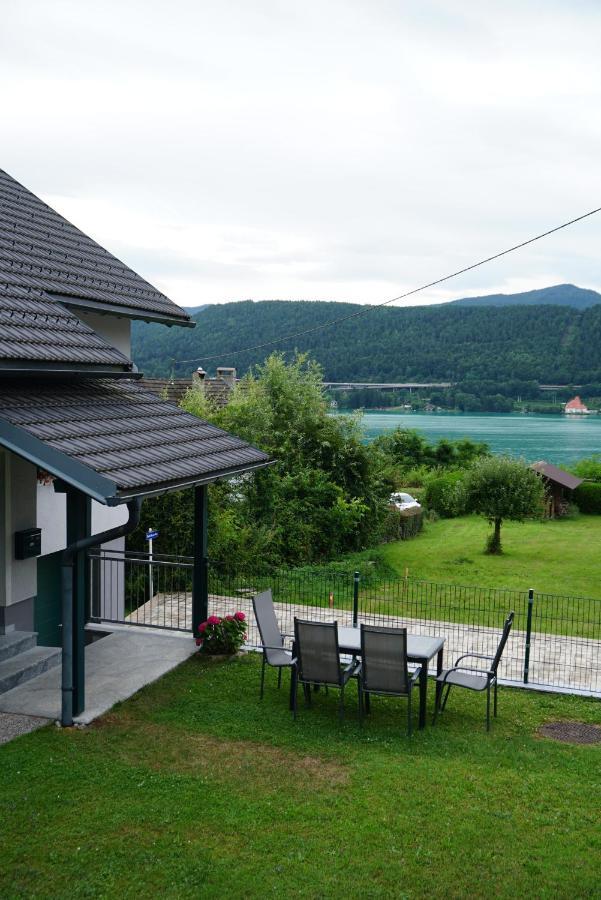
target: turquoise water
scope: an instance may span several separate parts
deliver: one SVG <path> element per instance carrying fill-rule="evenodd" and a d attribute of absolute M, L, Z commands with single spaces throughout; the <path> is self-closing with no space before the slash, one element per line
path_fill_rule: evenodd
<path fill-rule="evenodd" d="M 568 464 L 580 459 L 601 452 L 601 416 L 577 417 L 558 415 L 471 413 L 402 413 L 377 411 L 364 413 L 363 424 L 367 438 L 372 438 L 386 431 L 399 427 L 415 429 L 422 433 L 429 441 L 434 442 L 442 438 L 457 439 L 468 437 L 474 440 L 487 442 L 494 452 L 523 457 L 530 462 L 543 459 L 556 464 Z"/>

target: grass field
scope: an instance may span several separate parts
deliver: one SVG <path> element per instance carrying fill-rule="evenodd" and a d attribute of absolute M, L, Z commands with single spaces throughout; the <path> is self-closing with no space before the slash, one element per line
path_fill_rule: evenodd
<path fill-rule="evenodd" d="M 286 691 L 278 692 L 272 670 L 263 703 L 258 700 L 259 656 L 253 655 L 222 664 L 192 659 L 85 730 L 42 729 L 0 748 L 1 896 L 65 898 L 230 897 L 563 898 L 599 896 L 601 853 L 599 814 L 601 746 L 568 746 L 535 736 L 539 724 L 560 718 L 598 722 L 599 702 L 505 689 L 500 690 L 500 717 L 485 734 L 483 696 L 457 692 L 437 726 L 405 737 L 405 701 L 374 699 L 371 720 L 359 731 L 354 686 L 349 689 L 346 722 L 337 722 L 335 693 L 319 694 L 310 710 L 301 709 L 296 724 L 288 713 Z"/>
<path fill-rule="evenodd" d="M 471 516 L 428 523 L 418 537 L 408 541 L 391 543 L 378 549 L 377 553 L 387 565 L 399 575 L 404 575 L 407 567 L 411 577 L 424 580 L 526 591 L 531 588 L 544 593 L 601 598 L 601 516 L 580 516 L 573 519 L 504 524 L 502 531 L 504 553 L 500 556 L 488 556 L 483 552 L 489 527 L 485 520 Z"/>

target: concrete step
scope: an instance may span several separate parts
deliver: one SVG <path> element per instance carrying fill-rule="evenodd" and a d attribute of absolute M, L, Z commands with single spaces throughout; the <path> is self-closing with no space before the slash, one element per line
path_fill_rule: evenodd
<path fill-rule="evenodd" d="M 60 664 L 61 658 L 61 648 L 36 647 L 25 650 L 25 651 L 0 663 L 0 694 L 28 681 L 33 678 Z"/>
<path fill-rule="evenodd" d="M 37 640 L 37 634 L 34 632 L 15 631 L 10 633 L 0 635 L 0 663 L 4 661 L 36 646 Z"/>

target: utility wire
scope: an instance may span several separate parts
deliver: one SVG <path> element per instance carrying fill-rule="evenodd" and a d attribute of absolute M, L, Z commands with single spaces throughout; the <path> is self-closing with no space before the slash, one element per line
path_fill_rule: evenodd
<path fill-rule="evenodd" d="M 316 332 L 320 330 L 352 319 L 361 317 L 394 302 L 401 300 L 447 281 L 460 275 L 473 270 L 531 244 L 596 214 L 601 212 L 601 206 L 561 224 L 522 242 L 454 272 L 378 304 L 368 306 L 354 313 L 333 319 L 310 328 L 292 333 L 255 345 L 214 355 L 181 360 L 172 357 L 172 362 L 176 365 L 195 362 L 205 362 L 217 359 L 224 359 L 247 352 L 257 350 Z"/>

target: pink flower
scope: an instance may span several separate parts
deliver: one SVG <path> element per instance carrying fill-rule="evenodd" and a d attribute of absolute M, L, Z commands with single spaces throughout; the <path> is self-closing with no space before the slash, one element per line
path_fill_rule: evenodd
<path fill-rule="evenodd" d="M 234 621 L 234 616 L 230 615 L 226 615 L 228 616 L 225 616 L 226 621 Z"/>
<path fill-rule="evenodd" d="M 207 624 L 219 624 L 222 620 L 218 617 L 213 615 L 207 619 Z"/>
<path fill-rule="evenodd" d="M 234 619 L 235 619 L 240 622 L 245 621 L 246 616 L 243 612 L 239 611 L 234 614 Z"/>
<path fill-rule="evenodd" d="M 199 632 L 202 633 L 206 630 L 207 626 L 207 622 L 204 622 L 199 625 Z"/>

